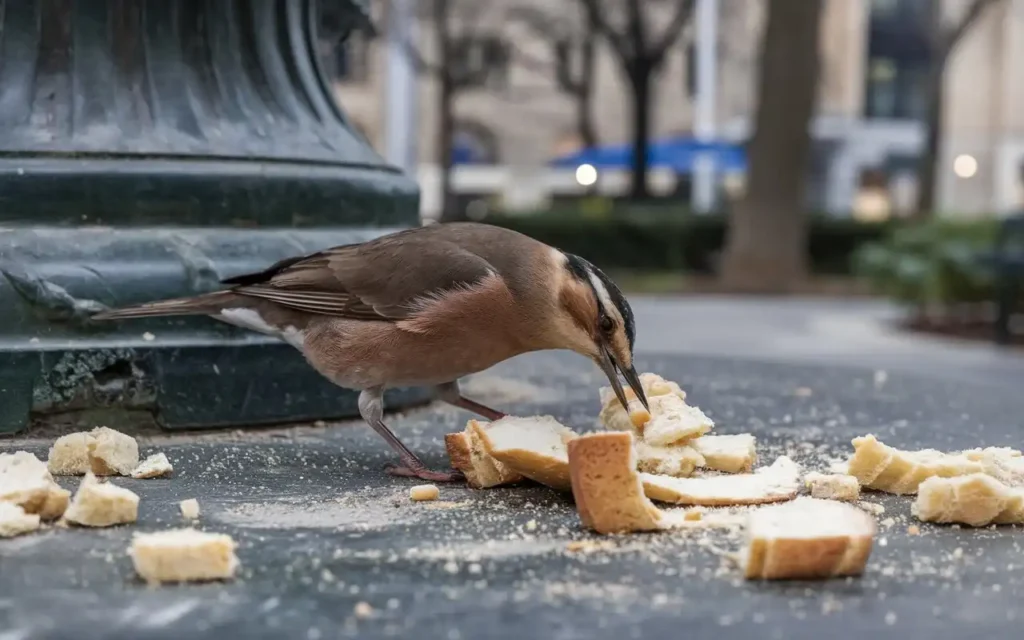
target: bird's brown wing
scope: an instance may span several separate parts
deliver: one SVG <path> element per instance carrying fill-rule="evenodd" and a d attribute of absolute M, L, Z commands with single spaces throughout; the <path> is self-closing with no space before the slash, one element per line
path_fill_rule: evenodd
<path fill-rule="evenodd" d="M 234 292 L 267 300 L 297 310 L 358 320 L 380 320 L 395 321 L 410 317 L 422 302 L 459 289 L 471 288 L 496 271 L 487 261 L 460 246 L 428 233 L 416 233 L 418 229 L 388 236 L 362 244 L 337 247 L 300 259 L 283 261 L 263 272 L 234 278 L 224 282 L 235 285 Z"/>

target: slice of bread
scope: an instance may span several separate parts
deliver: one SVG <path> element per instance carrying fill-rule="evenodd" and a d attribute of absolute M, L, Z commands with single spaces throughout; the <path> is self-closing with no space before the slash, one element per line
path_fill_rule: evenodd
<path fill-rule="evenodd" d="M 233 578 L 240 563 L 235 552 L 236 544 L 229 535 L 202 532 L 189 528 L 152 533 L 136 534 L 133 538 L 129 551 L 135 570 L 143 579 L 152 584 L 218 580 Z"/>
<path fill-rule="evenodd" d="M 677 446 L 654 446 L 642 441 L 635 441 L 635 447 L 638 470 L 654 474 L 682 477 L 689 477 L 698 466 L 705 466 L 705 458 L 693 448 L 685 445 Z"/>
<path fill-rule="evenodd" d="M 948 524 L 955 523 L 979 527 L 994 524 L 1024 524 L 1024 489 L 1010 487 L 987 474 L 977 473 L 953 478 L 930 477 L 919 485 L 916 499 L 911 508 L 912 515 L 923 521 Z"/>
<path fill-rule="evenodd" d="M 691 440 L 688 444 L 692 447 L 704 458 L 705 462 L 700 466 L 710 469 L 730 473 L 748 473 L 752 471 L 757 460 L 756 451 L 756 438 L 750 434 L 733 434 L 729 435 L 705 435 Z"/>
<path fill-rule="evenodd" d="M 525 477 L 560 491 L 571 491 L 571 484 L 566 444 L 578 435 L 550 416 L 525 417 L 507 416 L 499 420 L 485 424 L 475 431 L 486 453 L 509 468 Z"/>
<path fill-rule="evenodd" d="M 874 519 L 864 511 L 846 503 L 807 497 L 802 497 L 786 504 L 764 507 L 756 510 L 749 517 L 747 528 L 747 544 L 740 556 L 746 579 L 815 579 L 862 575 L 869 557 L 877 527 Z"/>
<path fill-rule="evenodd" d="M 8 502 L 0 502 L 0 538 L 6 538 L 18 536 L 38 530 L 40 526 L 40 516 L 37 514 L 27 514 L 21 506 Z"/>
<path fill-rule="evenodd" d="M 20 506 L 27 514 L 38 514 L 42 520 L 47 521 L 59 518 L 65 511 L 69 504 L 70 492 L 60 487 L 54 480 L 45 463 L 29 452 L 18 451 L 10 454 L 0 454 L 0 503 L 5 502 Z"/>
<path fill-rule="evenodd" d="M 572 491 L 580 518 L 584 526 L 602 534 L 660 530 L 670 526 L 661 512 L 645 495 L 636 470 L 637 466 L 632 433 L 624 432 L 606 432 L 580 436 L 568 442 L 568 454 Z"/>
<path fill-rule="evenodd" d="M 640 477 L 646 494 L 650 499 L 673 504 L 715 506 L 758 504 L 791 500 L 798 494 L 800 485 L 800 470 L 798 465 L 787 457 L 781 456 L 771 466 L 761 468 L 750 474 L 721 475 L 680 478 L 642 473 Z"/>
<path fill-rule="evenodd" d="M 173 472 L 173 468 L 167 457 L 164 453 L 158 453 L 149 456 L 134 469 L 131 473 L 131 477 L 137 479 L 148 479 L 160 477 L 167 475 Z"/>
<path fill-rule="evenodd" d="M 76 525 L 92 527 L 104 527 L 135 522 L 137 520 L 139 496 L 130 490 L 116 486 L 111 483 L 99 481 L 90 471 L 83 478 L 78 490 L 64 515 L 64 519 Z"/>
<path fill-rule="evenodd" d="M 130 436 L 106 427 L 98 427 L 87 433 L 83 432 L 65 435 L 55 441 L 49 452 L 48 467 L 51 473 L 57 475 L 82 475 L 90 471 L 97 476 L 112 475 L 130 475 L 139 465 L 139 455 L 137 441 Z"/>
<path fill-rule="evenodd" d="M 453 467 L 463 472 L 470 486 L 476 488 L 487 488 L 519 482 L 524 479 L 522 475 L 512 470 L 486 452 L 480 438 L 480 433 L 484 426 L 476 420 L 470 419 L 464 432 L 446 434 L 445 439 L 446 449 Z"/>
<path fill-rule="evenodd" d="M 872 489 L 895 494 L 914 494 L 923 481 L 931 477 L 954 477 L 979 473 L 986 473 L 1004 482 L 1015 483 L 1016 469 L 1021 468 L 1020 476 L 1024 477 L 1024 464 L 1019 451 L 1007 448 L 974 449 L 955 453 L 946 453 L 935 450 L 902 451 L 881 443 L 874 435 L 869 434 L 852 440 L 855 451 L 849 462 L 849 474 L 855 476 L 862 485 Z"/>
<path fill-rule="evenodd" d="M 804 481 L 809 490 L 812 497 L 816 498 L 849 501 L 857 501 L 860 496 L 860 484 L 855 476 L 840 474 L 824 474 L 812 471 L 804 476 Z"/>

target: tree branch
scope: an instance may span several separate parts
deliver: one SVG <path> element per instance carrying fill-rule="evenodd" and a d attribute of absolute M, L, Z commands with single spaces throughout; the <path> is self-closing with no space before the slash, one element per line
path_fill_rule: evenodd
<path fill-rule="evenodd" d="M 940 58 L 944 60 L 953 50 L 962 38 L 970 29 L 973 24 L 978 20 L 988 7 L 989 7 L 1002 0 L 973 0 L 959 21 L 948 33 L 944 33 L 941 43 Z"/>
<path fill-rule="evenodd" d="M 630 60 L 634 57 L 635 53 L 628 38 L 622 33 L 616 31 L 604 17 L 598 0 L 577 0 L 583 9 L 588 22 L 594 31 L 605 37 L 622 60 Z"/>
<path fill-rule="evenodd" d="M 695 0 L 676 0 L 676 9 L 670 20 L 669 25 L 659 38 L 647 50 L 648 57 L 657 65 L 664 57 L 668 50 L 672 46 L 692 17 L 695 4 Z"/>

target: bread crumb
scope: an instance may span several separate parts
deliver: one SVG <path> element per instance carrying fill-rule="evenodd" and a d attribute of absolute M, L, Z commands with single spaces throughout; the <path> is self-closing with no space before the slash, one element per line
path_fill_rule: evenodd
<path fill-rule="evenodd" d="M 18 536 L 38 530 L 40 526 L 40 516 L 37 514 L 27 514 L 21 506 L 8 502 L 0 502 L 0 538 L 5 538 Z"/>
<path fill-rule="evenodd" d="M 536 520 L 532 519 L 527 522 L 525 526 L 526 530 L 531 532 L 536 530 L 538 525 L 537 524 Z"/>
<path fill-rule="evenodd" d="M 193 498 L 184 500 L 179 503 L 179 508 L 183 516 L 187 519 L 194 520 L 199 518 L 200 514 L 200 508 L 197 499 Z"/>
<path fill-rule="evenodd" d="M 860 496 L 860 484 L 855 476 L 838 474 L 823 474 L 815 472 L 810 472 L 804 478 L 805 484 L 809 489 L 812 497 L 816 498 L 849 501 L 857 501 Z"/>
<path fill-rule="evenodd" d="M 234 541 L 229 535 L 203 532 L 192 529 L 179 529 L 134 535 L 129 553 L 137 573 L 150 584 L 218 580 L 232 578 L 240 564 L 234 550 L 236 546 Z"/>
<path fill-rule="evenodd" d="M 360 619 L 367 619 L 373 617 L 375 612 L 372 606 L 368 603 L 364 601 L 360 601 L 355 606 L 353 610 L 355 616 Z"/>
<path fill-rule="evenodd" d="M 430 501 L 437 500 L 439 496 L 439 488 L 435 485 L 430 484 L 428 485 L 420 485 L 412 487 L 409 493 L 411 500 L 416 501 Z"/>
<path fill-rule="evenodd" d="M 158 453 L 149 456 L 134 469 L 130 474 L 132 478 L 139 479 L 149 479 L 168 475 L 174 470 L 165 453 Z"/>
<path fill-rule="evenodd" d="M 702 511 L 698 509 L 689 509 L 685 511 L 684 518 L 685 521 L 699 521 L 702 519 L 703 515 Z"/>
<path fill-rule="evenodd" d="M 907 531 L 908 535 L 915 536 L 920 535 L 920 528 L 916 525 L 911 525 L 907 527 Z"/>
<path fill-rule="evenodd" d="M 579 540 L 569 542 L 566 546 L 566 551 L 573 553 L 590 553 L 598 551 L 611 549 L 615 547 L 614 543 L 609 541 L 597 540 Z"/>
<path fill-rule="evenodd" d="M 68 521 L 81 526 L 104 527 L 135 522 L 137 520 L 139 496 L 131 491 L 108 482 L 100 482 L 92 472 L 87 472 L 63 517 Z"/>

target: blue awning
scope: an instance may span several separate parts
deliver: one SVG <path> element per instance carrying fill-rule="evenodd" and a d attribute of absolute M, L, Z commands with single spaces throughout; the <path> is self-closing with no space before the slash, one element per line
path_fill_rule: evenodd
<path fill-rule="evenodd" d="M 745 171 L 746 166 L 746 152 L 740 145 L 724 142 L 701 143 L 692 137 L 676 137 L 651 142 L 647 149 L 649 166 L 653 168 L 667 168 L 681 174 L 691 173 L 698 157 L 703 153 L 713 154 L 717 170 L 731 172 Z M 633 157 L 633 148 L 631 144 L 618 144 L 583 149 L 552 160 L 549 164 L 556 167 L 574 168 L 583 164 L 589 164 L 599 169 L 616 169 L 627 170 L 631 168 Z"/>

